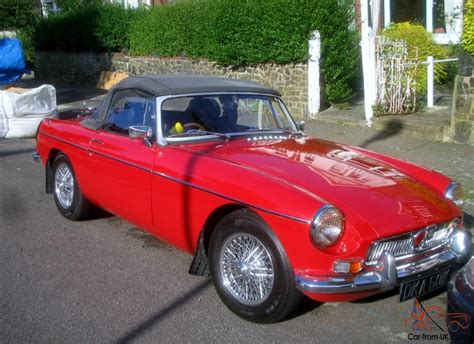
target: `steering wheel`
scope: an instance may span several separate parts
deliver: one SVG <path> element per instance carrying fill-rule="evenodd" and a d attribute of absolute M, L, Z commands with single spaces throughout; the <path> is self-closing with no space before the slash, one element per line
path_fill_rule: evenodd
<path fill-rule="evenodd" d="M 191 122 L 183 125 L 184 131 L 185 132 L 192 130 L 199 130 L 206 131 L 207 129 L 202 125 L 198 123 L 194 122 Z"/>

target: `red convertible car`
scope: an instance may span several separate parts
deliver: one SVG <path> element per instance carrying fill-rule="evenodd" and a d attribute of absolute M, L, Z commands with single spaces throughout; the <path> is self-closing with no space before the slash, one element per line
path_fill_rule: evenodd
<path fill-rule="evenodd" d="M 38 128 L 36 157 L 46 168 L 46 192 L 52 193 L 59 212 L 70 220 L 82 219 L 93 206 L 100 207 L 133 223 L 194 256 L 189 272 L 196 275 L 211 276 L 218 294 L 231 310 L 242 317 L 255 322 L 276 322 L 294 311 L 303 294 L 321 302 L 354 300 L 399 287 L 401 301 L 427 293 L 446 284 L 451 274 L 470 258 L 471 233 L 463 227 L 463 191 L 459 184 L 434 171 L 371 151 L 306 136 L 302 131 L 304 122 L 294 122 L 277 91 L 251 82 L 216 77 L 163 75 L 129 77 L 114 87 L 96 111 L 71 120 L 45 119 Z"/>

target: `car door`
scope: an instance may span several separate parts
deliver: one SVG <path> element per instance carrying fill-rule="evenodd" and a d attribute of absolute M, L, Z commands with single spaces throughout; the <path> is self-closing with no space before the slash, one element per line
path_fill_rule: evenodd
<path fill-rule="evenodd" d="M 90 142 L 88 155 L 92 185 L 95 197 L 94 201 L 105 209 L 130 221 L 143 228 L 152 229 L 153 225 L 151 211 L 151 172 L 153 168 L 156 147 L 145 144 L 144 139 L 133 139 L 129 137 L 129 126 L 150 126 L 154 133 L 156 129 L 155 100 L 133 90 L 122 90 L 115 93 L 112 97 L 103 127 L 96 132 Z"/>

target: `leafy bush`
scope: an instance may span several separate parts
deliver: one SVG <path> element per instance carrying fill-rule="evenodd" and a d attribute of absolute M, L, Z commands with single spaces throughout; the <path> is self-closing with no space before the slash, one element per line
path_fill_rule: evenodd
<path fill-rule="evenodd" d="M 408 54 L 410 58 L 414 59 L 417 57 L 420 62 L 426 61 L 428 56 L 434 56 L 435 59 L 440 58 L 446 58 L 448 53 L 447 48 L 435 42 L 431 33 L 427 32 L 425 28 L 421 25 L 406 22 L 402 23 L 392 24 L 382 32 L 382 35 L 392 39 L 400 39 L 406 41 L 408 48 Z M 427 87 L 427 65 L 419 65 L 417 73 L 417 91 L 422 94 L 426 93 Z M 441 82 L 447 77 L 446 66 L 443 64 L 439 63 L 435 65 L 434 77 L 436 82 Z"/>
<path fill-rule="evenodd" d="M 474 55 L 474 0 L 469 0 L 465 3 L 464 12 L 465 10 L 464 19 L 464 24 L 462 41 L 462 45 L 464 49 Z"/>

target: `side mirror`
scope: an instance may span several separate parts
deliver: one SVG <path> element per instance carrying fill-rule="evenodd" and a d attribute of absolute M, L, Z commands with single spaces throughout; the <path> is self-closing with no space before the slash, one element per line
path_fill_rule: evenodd
<path fill-rule="evenodd" d="M 305 127 L 305 121 L 297 121 L 296 124 L 296 128 L 300 131 L 304 131 Z"/>
<path fill-rule="evenodd" d="M 145 143 L 147 146 L 151 146 L 151 143 L 150 139 L 152 135 L 152 128 L 148 126 L 130 126 L 129 129 L 129 138 L 134 139 L 143 139 Z"/>

